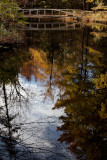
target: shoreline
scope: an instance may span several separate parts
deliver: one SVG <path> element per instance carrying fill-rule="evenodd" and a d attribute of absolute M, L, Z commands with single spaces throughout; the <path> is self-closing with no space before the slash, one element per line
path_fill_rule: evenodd
<path fill-rule="evenodd" d="M 49 19 L 44 19 L 45 23 L 46 21 L 50 22 L 49 21 L 51 22 L 60 20 L 59 21 L 69 22 L 68 23 L 70 22 L 73 23 L 77 23 L 79 22 L 85 25 L 90 25 L 88 26 L 95 24 L 102 24 L 107 25 L 107 11 L 96 11 L 94 14 L 94 11 L 81 11 L 81 16 L 79 13 L 75 15 L 77 16 L 73 17 L 68 17 L 52 19 L 53 18 Z M 0 47 L 1 45 L 3 46 L 7 44 L 10 45 L 8 44 L 12 45 L 21 44 L 23 43 L 23 38 L 22 38 L 20 33 L 13 33 L 11 31 L 9 35 L 9 33 L 6 35 L 1 34 L 0 37 L 1 35 L 0 42 Z M 80 15 L 80 18 L 77 17 L 79 17 Z M 42 18 L 41 21 L 42 23 Z"/>
<path fill-rule="evenodd" d="M 97 12 L 91 11 L 85 11 L 83 14 L 81 21 L 84 22 L 88 22 L 101 23 L 107 24 L 107 11 L 95 11 Z"/>

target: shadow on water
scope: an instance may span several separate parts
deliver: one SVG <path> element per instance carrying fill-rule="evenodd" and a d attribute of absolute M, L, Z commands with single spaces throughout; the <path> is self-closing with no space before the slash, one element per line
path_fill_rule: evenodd
<path fill-rule="evenodd" d="M 106 142 L 107 134 L 106 136 L 107 112 L 107 102 L 106 98 L 107 94 L 107 73 L 106 36 L 99 36 L 98 34 L 103 31 L 101 29 L 98 33 L 98 28 L 91 29 L 87 27 L 85 27 L 78 30 L 54 31 L 25 31 L 25 38 L 27 42 L 26 47 L 16 48 L 0 53 L 0 132 L 0 158 L 3 160 L 23 159 L 30 160 L 46 160 L 44 159 L 55 160 L 77 159 L 84 160 L 106 160 Z M 97 37 L 96 33 L 97 30 Z"/>

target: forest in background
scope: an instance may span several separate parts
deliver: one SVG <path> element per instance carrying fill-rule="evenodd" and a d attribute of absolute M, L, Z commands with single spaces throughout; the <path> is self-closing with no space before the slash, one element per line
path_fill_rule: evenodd
<path fill-rule="evenodd" d="M 97 7 L 99 10 L 99 6 L 100 4 L 100 8 L 105 5 L 107 4 L 107 1 L 105 0 L 41 0 L 43 1 L 39 0 L 0 0 L 0 43 L 22 43 L 22 38 L 23 37 L 19 36 L 23 34 L 18 33 L 15 28 L 16 24 L 25 24 L 26 22 L 23 16 L 19 11 L 22 8 L 62 8 L 79 9 L 84 10 L 84 12 L 85 14 L 87 10 L 89 11 L 92 9 L 90 8 Z M 96 13 L 92 12 L 87 15 L 82 16 L 81 21 L 87 22 L 95 22 L 106 23 L 107 16 L 106 12 L 102 12 L 102 11 L 99 13 L 100 12 Z M 106 9 L 107 11 L 107 6 Z M 103 11 L 105 11 L 104 9 Z M 14 24 L 15 22 L 15 26 Z"/>
<path fill-rule="evenodd" d="M 76 9 L 89 10 L 93 7 L 97 6 L 100 3 L 105 3 L 103 4 L 107 5 L 107 1 L 105 0 L 41 0 L 43 1 L 39 0 L 17 0 L 18 3 L 21 7 L 26 8 L 30 8 L 28 7 L 32 8 L 36 7 L 37 8 L 69 8 Z"/>

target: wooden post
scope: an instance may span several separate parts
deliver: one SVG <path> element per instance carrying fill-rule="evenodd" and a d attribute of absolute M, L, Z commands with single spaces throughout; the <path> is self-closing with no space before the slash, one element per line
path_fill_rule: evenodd
<path fill-rule="evenodd" d="M 31 29 L 32 28 L 32 24 L 30 22 L 29 24 L 29 28 Z"/>
<path fill-rule="evenodd" d="M 75 14 L 75 10 L 74 9 L 73 14 Z"/>
<path fill-rule="evenodd" d="M 24 15 L 24 10 L 22 10 L 22 14 Z"/>
<path fill-rule="evenodd" d="M 39 27 L 37 23 L 37 25 L 37 30 Z"/>
<path fill-rule="evenodd" d="M 29 10 L 29 15 L 31 15 L 31 10 Z"/>
<path fill-rule="evenodd" d="M 66 29 L 68 27 L 68 23 L 66 23 Z"/>
<path fill-rule="evenodd" d="M 46 10 L 44 10 L 44 15 L 46 15 Z"/>
<path fill-rule="evenodd" d="M 67 11 L 67 17 L 68 15 L 68 9 Z"/>
<path fill-rule="evenodd" d="M 44 29 L 46 29 L 46 23 L 44 23 Z"/>
<path fill-rule="evenodd" d="M 59 17 L 61 15 L 61 11 L 59 9 Z"/>
<path fill-rule="evenodd" d="M 53 23 L 51 23 L 51 28 L 53 28 Z"/>
<path fill-rule="evenodd" d="M 53 10 L 51 10 L 51 15 L 53 15 Z"/>
<path fill-rule="evenodd" d="M 60 22 L 59 25 L 59 30 L 61 26 L 60 27 Z"/>
<path fill-rule="evenodd" d="M 38 9 L 37 11 L 37 16 L 38 14 Z"/>

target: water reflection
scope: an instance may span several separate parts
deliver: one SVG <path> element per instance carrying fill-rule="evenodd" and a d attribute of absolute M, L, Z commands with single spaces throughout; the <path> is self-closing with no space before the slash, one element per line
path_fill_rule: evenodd
<path fill-rule="evenodd" d="M 64 22 L 58 21 L 60 22 L 31 22 L 24 27 L 23 29 L 26 30 L 33 30 L 31 31 L 40 30 L 38 31 L 43 30 L 43 31 L 46 30 L 61 30 L 59 31 L 64 30 L 76 30 L 77 28 L 77 30 L 82 28 L 82 24 L 80 22 L 76 23 L 78 22 L 74 23 L 68 22 L 69 23 L 65 22 Z"/>
<path fill-rule="evenodd" d="M 0 100 L 0 144 L 1 145 L 0 150 L 0 155 L 1 159 L 21 159 L 22 155 L 25 154 L 23 150 L 21 151 L 21 148 L 23 148 L 23 143 L 20 143 L 22 142 L 18 140 L 19 138 L 19 133 L 20 125 L 14 122 L 17 117 L 18 116 L 17 109 L 20 110 L 23 102 L 24 106 L 27 98 L 27 95 L 22 96 L 24 95 L 21 93 L 26 92 L 20 84 L 18 76 L 19 70 L 22 65 L 23 65 L 24 61 L 27 61 L 29 55 L 25 54 L 23 54 L 23 50 L 15 51 L 16 50 L 11 50 L 13 51 L 6 53 L 7 52 L 3 52 L 0 58 L 0 91 L 1 95 Z M 19 155 L 19 151 L 22 152 Z M 19 51 L 22 53 L 20 55 Z"/>
<path fill-rule="evenodd" d="M 45 86 L 45 82 L 41 81 L 35 82 L 34 71 L 32 74 L 32 69 L 35 69 L 35 63 L 40 64 L 36 62 L 33 55 L 30 49 L 26 47 L 26 51 L 24 48 L 20 49 L 15 49 L 10 51 L 10 53 L 3 52 L 1 56 L 0 80 L 1 84 L 0 85 L 1 95 L 2 95 L 0 99 L 1 107 L 0 121 L 1 125 L 0 126 L 1 130 L 0 135 L 1 144 L 0 153 L 2 159 L 30 159 L 28 160 L 35 159 L 54 159 L 55 157 L 65 159 L 71 157 L 75 157 L 65 150 L 65 145 L 61 145 L 56 141 L 59 136 L 60 132 L 56 132 L 56 126 L 61 123 L 58 119 L 59 115 L 61 115 L 63 111 L 57 112 L 53 112 L 52 109 L 55 99 L 53 102 L 52 97 L 47 99 L 45 93 L 46 91 Z M 56 88 L 51 91 L 54 96 L 57 97 L 55 91 L 58 91 L 58 88 Z M 30 70 L 25 67 L 30 65 Z M 41 62 L 43 63 L 43 59 Z M 24 69 L 26 68 L 26 72 Z M 59 150 L 56 149 L 59 148 Z M 27 73 L 28 70 L 28 75 Z M 29 75 L 31 76 L 26 76 Z"/>
<path fill-rule="evenodd" d="M 106 159 L 106 136 L 107 110 L 107 102 L 106 98 L 107 94 L 107 73 L 106 71 L 107 67 L 105 58 L 106 56 L 105 47 L 105 39 L 98 42 L 93 41 L 90 43 L 91 38 L 87 30 L 84 38 L 84 30 L 83 32 L 81 50 L 80 54 L 79 61 L 77 61 L 77 57 L 74 62 L 74 57 L 71 52 L 70 62 L 72 62 L 68 68 L 68 62 L 66 67 L 62 72 L 63 78 L 58 84 L 64 88 L 64 93 L 62 93 L 56 104 L 54 108 L 60 108 L 64 107 L 66 115 L 59 118 L 64 122 L 62 126 L 58 127 L 58 130 L 63 131 L 63 133 L 58 140 L 61 142 L 66 141 L 67 144 L 70 144 L 69 149 L 73 152 L 77 154 L 77 159 L 89 159 L 93 160 L 97 159 L 102 160 Z M 97 46 L 100 44 L 100 47 Z"/>
<path fill-rule="evenodd" d="M 60 160 L 71 159 L 76 160 L 75 155 L 78 159 L 105 160 L 106 156 L 106 124 L 107 118 L 106 107 L 107 103 L 106 99 L 107 91 L 107 74 L 106 70 L 107 68 L 106 41 L 106 37 L 96 39 L 93 37 L 92 30 L 87 27 L 85 27 L 80 30 L 66 31 L 26 31 L 27 46 L 20 49 L 9 50 L 8 53 L 3 52 L 0 58 L 0 91 L 1 95 L 0 100 L 0 142 L 1 146 L 0 151 L 0 155 L 2 159 L 25 159 L 29 160 L 39 159 Z M 65 148 L 69 147 L 71 153 Z M 52 109 L 54 105 L 54 111 Z M 56 130 L 58 126 L 58 132 Z M 66 141 L 67 145 L 64 145 Z"/>

